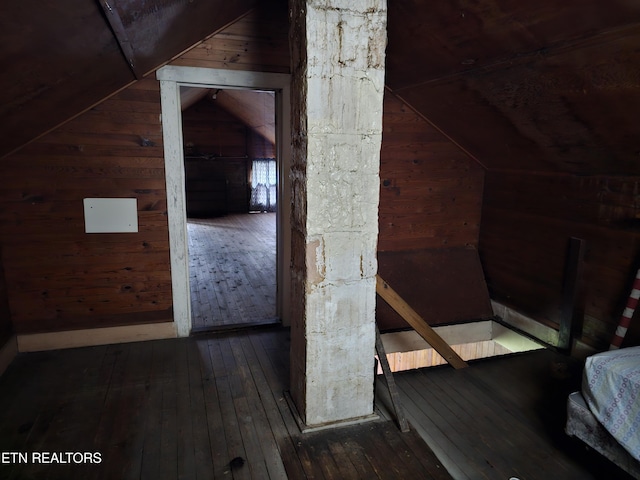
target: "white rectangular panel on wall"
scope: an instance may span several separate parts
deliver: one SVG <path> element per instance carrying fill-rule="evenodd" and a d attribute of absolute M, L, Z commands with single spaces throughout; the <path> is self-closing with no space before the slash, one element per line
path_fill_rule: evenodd
<path fill-rule="evenodd" d="M 137 202 L 137 198 L 86 198 L 83 200 L 84 206 L 85 228 L 85 233 L 121 233 L 138 232 L 138 225 Z"/>

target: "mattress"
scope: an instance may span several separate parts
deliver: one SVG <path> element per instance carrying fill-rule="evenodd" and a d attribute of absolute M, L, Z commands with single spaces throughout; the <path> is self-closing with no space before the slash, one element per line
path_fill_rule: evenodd
<path fill-rule="evenodd" d="M 582 395 L 590 411 L 599 422 L 633 458 L 640 461 L 640 346 L 604 352 L 586 358 L 582 384 Z"/>
<path fill-rule="evenodd" d="M 568 397 L 567 408 L 567 421 L 565 429 L 566 433 L 579 439 L 627 472 L 635 478 L 640 480 L 640 463 L 631 456 L 613 437 L 600 423 L 592 413 L 580 392 L 574 392 Z"/>

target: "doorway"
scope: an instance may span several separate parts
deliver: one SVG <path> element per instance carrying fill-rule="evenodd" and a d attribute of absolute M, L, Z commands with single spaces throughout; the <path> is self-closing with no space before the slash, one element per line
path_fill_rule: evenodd
<path fill-rule="evenodd" d="M 193 87 L 210 90 L 243 89 L 272 92 L 275 97 L 277 181 L 276 236 L 276 285 L 275 306 L 276 316 L 286 326 L 290 322 L 289 313 L 290 281 L 288 267 L 290 260 L 290 205 L 291 197 L 288 173 L 290 166 L 290 76 L 285 74 L 233 71 L 188 67 L 165 66 L 157 71 L 157 77 L 160 81 L 167 190 L 167 203 L 171 257 L 174 316 L 178 336 L 188 336 L 192 328 L 191 282 L 189 276 L 189 261 L 187 209 L 187 200 L 185 188 L 185 168 L 180 91 L 180 87 Z"/>
<path fill-rule="evenodd" d="M 276 304 L 276 248 L 277 174 L 275 122 L 275 95 L 273 91 L 238 89 L 208 89 L 182 86 L 180 90 L 184 152 L 187 225 L 192 316 L 192 332 L 199 332 L 277 323 Z"/>

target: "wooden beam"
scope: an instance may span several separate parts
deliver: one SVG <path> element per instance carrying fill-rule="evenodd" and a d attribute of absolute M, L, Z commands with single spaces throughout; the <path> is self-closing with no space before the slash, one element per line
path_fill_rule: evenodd
<path fill-rule="evenodd" d="M 581 309 L 579 295 L 581 279 L 583 267 L 583 260 L 586 247 L 586 242 L 582 239 L 571 237 L 569 245 L 564 277 L 561 316 L 559 324 L 558 347 L 568 351 L 571 347 L 572 336 L 575 332 L 574 320 L 578 320 L 576 317 Z"/>
<path fill-rule="evenodd" d="M 378 327 L 376 325 L 376 352 L 382 369 L 393 407 L 395 411 L 396 417 L 400 431 L 404 433 L 409 431 L 409 426 L 405 416 L 400 397 L 387 357 L 386 353 L 380 334 Z"/>
<path fill-rule="evenodd" d="M 417 312 L 416 312 L 378 275 L 376 275 L 376 293 L 386 302 L 417 332 L 449 363 L 456 369 L 464 368 L 468 365 L 427 323 Z"/>
<path fill-rule="evenodd" d="M 111 0 L 102 0 L 100 4 L 110 25 L 126 61 L 137 79 L 142 79 L 143 73 L 138 69 L 132 44 L 127 34 L 121 18 L 114 6 L 110 5 Z"/>

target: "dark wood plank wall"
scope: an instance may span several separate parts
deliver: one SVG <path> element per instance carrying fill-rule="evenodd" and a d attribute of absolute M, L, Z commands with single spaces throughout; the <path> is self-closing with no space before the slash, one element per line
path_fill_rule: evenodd
<path fill-rule="evenodd" d="M 249 203 L 248 160 L 243 158 L 227 158 L 216 159 L 199 159 L 187 158 L 185 162 L 186 180 L 187 213 L 188 217 L 207 217 L 223 215 L 229 213 L 249 213 Z"/>
<path fill-rule="evenodd" d="M 216 106 L 215 101 L 205 98 L 183 112 L 183 131 L 185 150 L 187 209 L 188 215 L 194 217 L 218 216 L 228 213 L 247 213 L 249 209 L 251 160 L 257 158 L 275 158 L 275 145 L 247 126 L 235 116 Z M 218 157 L 212 160 L 203 157 Z"/>
<path fill-rule="evenodd" d="M 218 216 L 223 214 L 248 212 L 249 187 L 248 182 L 248 128 L 238 119 L 220 108 L 209 98 L 205 98 L 183 112 L 183 133 L 185 152 L 187 214 L 192 217 Z M 215 156 L 219 158 L 206 158 Z"/>
<path fill-rule="evenodd" d="M 378 261 L 380 274 L 391 283 L 393 288 L 424 318 L 431 324 L 478 319 L 486 315 L 488 302 L 481 274 L 469 277 L 466 272 L 478 270 L 477 254 L 466 249 L 477 248 L 480 224 L 484 171 L 482 167 L 387 89 L 385 93 L 383 115 L 383 135 L 381 153 Z M 408 327 L 405 321 L 383 301 L 378 300 L 376 314 L 381 331 Z M 481 309 L 475 296 L 468 297 L 463 308 L 451 293 L 463 289 L 465 285 L 475 292 L 485 292 Z M 451 281 L 457 282 L 454 290 L 450 289 Z"/>
<path fill-rule="evenodd" d="M 140 82 L 0 162 L 0 188 L 3 207 L 0 214 L 3 261 L 15 332 L 24 333 L 164 321 L 171 320 L 171 294 L 163 153 L 160 120 L 159 89 L 157 80 L 149 79 Z M 134 197 L 138 203 L 139 233 L 119 234 L 84 234 L 83 197 Z"/>
<path fill-rule="evenodd" d="M 591 345 L 600 348 L 608 346 L 629 293 L 632 280 L 640 263 L 640 241 L 638 193 L 640 177 L 579 177 L 567 175 L 537 175 L 489 171 L 486 175 L 480 237 L 480 253 L 492 297 L 523 312 L 544 323 L 556 326 L 559 320 L 563 277 L 569 239 L 573 236 L 587 241 L 585 257 L 582 296 L 585 307 L 584 323 L 579 338 Z"/>
<path fill-rule="evenodd" d="M 247 146 L 248 156 L 252 159 L 276 158 L 276 146 L 260 134 L 251 129 L 248 131 Z"/>
<path fill-rule="evenodd" d="M 4 345 L 7 339 L 11 336 L 13 329 L 9 307 L 8 292 L 4 272 L 1 261 L 0 262 L 0 349 Z M 1 251 L 2 247 L 0 243 L 0 260 L 2 257 Z"/>
<path fill-rule="evenodd" d="M 278 1 L 274 3 L 270 2 L 264 2 L 242 19 L 228 27 L 208 40 L 196 46 L 171 63 L 173 65 L 280 73 L 289 73 L 290 67 L 288 36 L 289 27 L 288 23 L 287 2 Z"/>
<path fill-rule="evenodd" d="M 3 121 L 3 134 L 0 138 L 0 156 L 8 153 L 97 103 L 134 80 L 139 75 L 147 73 L 209 35 L 242 16 L 258 2 L 254 0 L 194 2 L 186 0 L 160 2 L 146 7 L 143 2 L 111 2 L 108 15 L 96 1 L 68 0 L 62 9 L 59 4 L 44 4 L 37 0 L 25 0 L 19 3 L 8 2 L 0 5 L 0 42 L 5 46 L 0 53 L 0 115 Z M 121 20 L 120 29 L 111 25 L 116 19 Z"/>
<path fill-rule="evenodd" d="M 182 112 L 183 132 L 183 139 L 186 155 L 198 155 L 224 157 L 242 157 L 247 156 L 247 129 L 243 122 L 216 105 L 215 100 L 206 97 Z"/>
<path fill-rule="evenodd" d="M 480 224 L 484 170 L 443 135 L 387 90 L 384 101 L 383 128 L 380 175 L 381 191 L 379 218 L 379 251 L 400 251 L 448 247 L 477 246 Z"/>
<path fill-rule="evenodd" d="M 172 318 L 165 183 L 161 132 L 159 84 L 152 77 L 137 83 L 39 140 L 0 161 L 0 241 L 13 325 L 17 334 L 165 321 Z M 176 64 L 284 72 L 288 71 L 287 16 L 257 10 L 177 60 Z M 86 197 L 136 197 L 138 201 L 140 234 L 85 234 L 82 201 Z M 217 59 L 232 57 L 230 61 L 201 61 L 197 56 L 202 53 Z"/>
<path fill-rule="evenodd" d="M 247 179 L 247 159 L 224 158 L 218 159 L 194 158 L 185 158 L 185 171 L 186 179 L 185 183 L 187 208 L 187 216 L 191 218 L 209 218 L 234 213 L 248 213 L 249 186 Z"/>

